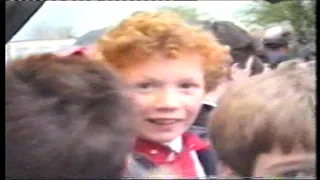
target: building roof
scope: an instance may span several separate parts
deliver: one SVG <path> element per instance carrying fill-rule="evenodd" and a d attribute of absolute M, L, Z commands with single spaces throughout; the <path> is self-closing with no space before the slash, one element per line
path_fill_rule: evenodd
<path fill-rule="evenodd" d="M 92 44 L 97 40 L 98 40 L 100 36 L 103 36 L 101 35 L 109 29 L 110 28 L 105 27 L 105 28 L 98 29 L 90 31 L 85 34 L 84 35 L 77 38 L 75 43 L 74 44 L 74 45 L 79 46 L 86 46 Z"/>

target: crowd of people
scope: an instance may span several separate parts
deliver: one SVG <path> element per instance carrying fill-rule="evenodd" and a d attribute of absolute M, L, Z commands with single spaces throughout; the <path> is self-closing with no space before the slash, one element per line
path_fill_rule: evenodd
<path fill-rule="evenodd" d="M 214 22 L 209 30 L 187 24 L 182 18 L 171 12 L 139 12 L 125 19 L 117 26 L 102 35 L 96 43 L 68 54 L 63 53 L 34 55 L 9 63 L 6 68 L 5 92 L 6 120 L 5 130 L 6 178 L 170 178 L 259 177 L 315 177 L 315 147 L 316 85 L 314 60 L 299 58 L 288 55 L 288 41 L 281 41 L 286 38 L 287 32 L 269 33 L 260 44 L 246 32 L 227 22 Z"/>

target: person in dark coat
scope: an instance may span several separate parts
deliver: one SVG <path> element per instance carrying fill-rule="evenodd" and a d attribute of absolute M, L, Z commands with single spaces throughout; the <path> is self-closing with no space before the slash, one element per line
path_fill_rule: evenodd
<path fill-rule="evenodd" d="M 269 60 L 269 66 L 271 69 L 275 69 L 280 63 L 298 58 L 299 56 L 292 51 L 289 46 L 289 43 L 292 38 L 292 33 L 291 29 L 280 26 L 275 26 L 266 30 L 262 41 L 268 58 Z"/>

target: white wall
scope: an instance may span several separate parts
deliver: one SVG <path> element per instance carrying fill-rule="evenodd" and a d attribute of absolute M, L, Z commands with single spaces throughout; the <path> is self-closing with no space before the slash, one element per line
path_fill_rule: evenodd
<path fill-rule="evenodd" d="M 14 59 L 29 55 L 38 53 L 53 52 L 64 48 L 71 47 L 77 39 L 62 39 L 60 40 L 50 40 L 30 41 L 18 41 L 7 43 L 5 47 L 6 59 L 6 63 L 10 60 L 14 60 Z"/>

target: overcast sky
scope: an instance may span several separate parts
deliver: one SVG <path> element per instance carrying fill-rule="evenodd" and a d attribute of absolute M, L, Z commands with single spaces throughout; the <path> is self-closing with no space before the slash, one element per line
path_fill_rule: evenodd
<path fill-rule="evenodd" d="M 162 6 L 185 6 L 197 8 L 200 12 L 207 13 L 212 17 L 221 20 L 226 20 L 235 22 L 238 25 L 243 26 L 239 21 L 235 15 L 236 12 L 252 3 L 251 1 L 226 1 L 220 0 L 222 1 L 47 1 L 42 7 L 29 21 L 16 35 L 11 41 L 26 40 L 30 39 L 30 34 L 33 29 L 42 25 L 48 25 L 51 27 L 62 27 L 69 26 L 73 28 L 76 36 L 80 36 L 88 31 L 116 24 L 120 21 L 136 11 L 153 11 Z"/>

